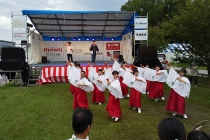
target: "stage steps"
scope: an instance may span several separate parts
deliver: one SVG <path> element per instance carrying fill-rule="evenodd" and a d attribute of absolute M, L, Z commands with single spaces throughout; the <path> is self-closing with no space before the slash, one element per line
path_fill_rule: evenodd
<path fill-rule="evenodd" d="M 30 69 L 29 74 L 27 87 L 32 86 L 38 86 L 36 85 L 40 86 L 42 84 L 40 84 L 35 83 L 38 82 L 36 81 L 40 79 L 42 68 L 42 66 L 30 66 Z"/>

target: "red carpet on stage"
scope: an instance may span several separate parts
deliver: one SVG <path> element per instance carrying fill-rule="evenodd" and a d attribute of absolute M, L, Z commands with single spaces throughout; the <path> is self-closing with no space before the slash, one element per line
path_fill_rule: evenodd
<path fill-rule="evenodd" d="M 40 79 L 38 79 L 37 84 L 52 83 L 68 83 L 68 67 L 66 66 L 46 66 L 48 67 L 43 67 L 42 70 L 40 77 Z M 90 66 L 81 66 L 82 70 L 86 71 L 86 76 L 87 78 L 89 73 L 88 71 L 88 67 Z M 96 68 L 96 71 L 98 71 L 98 69 L 102 69 L 105 70 L 108 68 L 105 66 L 92 66 Z M 132 68 L 132 66 L 130 66 L 127 68 Z M 111 66 L 110 66 L 108 67 L 113 67 Z"/>

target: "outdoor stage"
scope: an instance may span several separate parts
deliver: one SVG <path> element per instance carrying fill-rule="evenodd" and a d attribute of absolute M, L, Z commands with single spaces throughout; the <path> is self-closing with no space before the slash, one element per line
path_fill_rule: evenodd
<path fill-rule="evenodd" d="M 42 69 L 38 81 L 37 79 L 37 84 L 42 85 L 40 84 L 51 83 L 66 83 L 70 82 L 68 80 L 69 71 L 68 73 L 68 67 L 65 62 L 56 62 L 58 63 L 54 63 L 38 64 L 34 64 L 30 66 L 33 67 L 42 67 Z M 109 64 L 106 66 L 104 62 L 95 62 L 97 63 L 93 66 L 96 70 L 101 69 L 106 70 L 108 65 L 108 67 L 112 67 L 113 63 L 114 62 L 110 61 L 106 63 Z M 81 64 L 81 69 L 85 71 L 86 73 L 86 77 L 88 77 L 89 71 L 88 66 L 88 62 L 84 62 L 85 61 L 81 62 L 77 62 Z M 132 68 L 132 65 L 128 65 L 128 68 Z"/>

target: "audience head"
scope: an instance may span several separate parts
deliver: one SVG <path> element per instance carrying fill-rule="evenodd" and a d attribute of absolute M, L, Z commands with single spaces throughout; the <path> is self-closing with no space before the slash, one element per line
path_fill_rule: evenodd
<path fill-rule="evenodd" d="M 71 45 L 71 42 L 68 42 L 68 45 Z"/>
<path fill-rule="evenodd" d="M 197 130 L 193 130 L 195 131 L 191 131 L 187 136 L 187 140 L 210 140 L 210 137 L 206 134 L 204 132 Z"/>
<path fill-rule="evenodd" d="M 82 134 L 87 136 L 89 134 L 91 127 L 91 125 L 93 121 L 93 115 L 91 111 L 87 109 L 83 108 L 77 108 L 74 112 L 72 116 L 72 126 L 75 134 L 77 135 Z"/>
<path fill-rule="evenodd" d="M 158 128 L 158 135 L 160 140 L 186 140 L 186 132 L 184 126 L 181 121 L 178 120 L 174 118 L 169 117 L 169 118 L 164 119 L 159 123 Z"/>

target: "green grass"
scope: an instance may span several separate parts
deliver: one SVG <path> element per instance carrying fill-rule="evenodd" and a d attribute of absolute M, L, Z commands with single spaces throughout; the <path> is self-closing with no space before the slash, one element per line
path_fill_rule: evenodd
<path fill-rule="evenodd" d="M 190 64 L 180 63 L 178 63 L 172 62 L 171 65 L 172 66 L 184 68 L 189 68 Z M 198 70 L 207 70 L 207 67 L 205 66 L 198 66 Z"/>
<path fill-rule="evenodd" d="M 72 106 L 73 96 L 69 91 L 69 84 L 52 84 L 35 87 L 23 88 L 12 85 L 14 84 L 9 84 L 0 88 L 0 140 L 62 140 L 70 138 L 73 133 L 71 125 L 71 116 L 73 112 Z M 142 95 L 142 113 L 140 114 L 128 107 L 128 99 L 121 99 L 121 106 L 123 115 L 119 122 L 114 122 L 108 115 L 105 109 L 106 108 L 106 104 L 101 105 L 101 106 L 91 103 L 91 93 L 87 93 L 89 102 L 90 109 L 93 113 L 94 117 L 93 119 L 94 123 L 91 130 L 90 137 L 91 140 L 141 140 L 157 140 L 157 127 L 159 122 L 164 118 L 171 117 L 171 113 L 167 112 L 165 108 L 167 101 L 154 102 L 153 100 L 148 99 L 147 95 Z M 186 112 L 189 118 L 185 119 L 181 117 L 175 117 L 183 122 L 188 133 L 194 125 L 200 121 L 205 120 L 210 120 L 210 91 L 207 83 L 204 78 L 199 78 L 199 87 L 192 86 L 190 98 L 186 99 Z M 210 121 L 201 129 L 208 134 L 210 130 Z M 164 89 L 166 100 L 168 97 L 170 88 L 165 85 Z M 108 92 L 106 92 L 106 98 L 108 101 Z"/>

